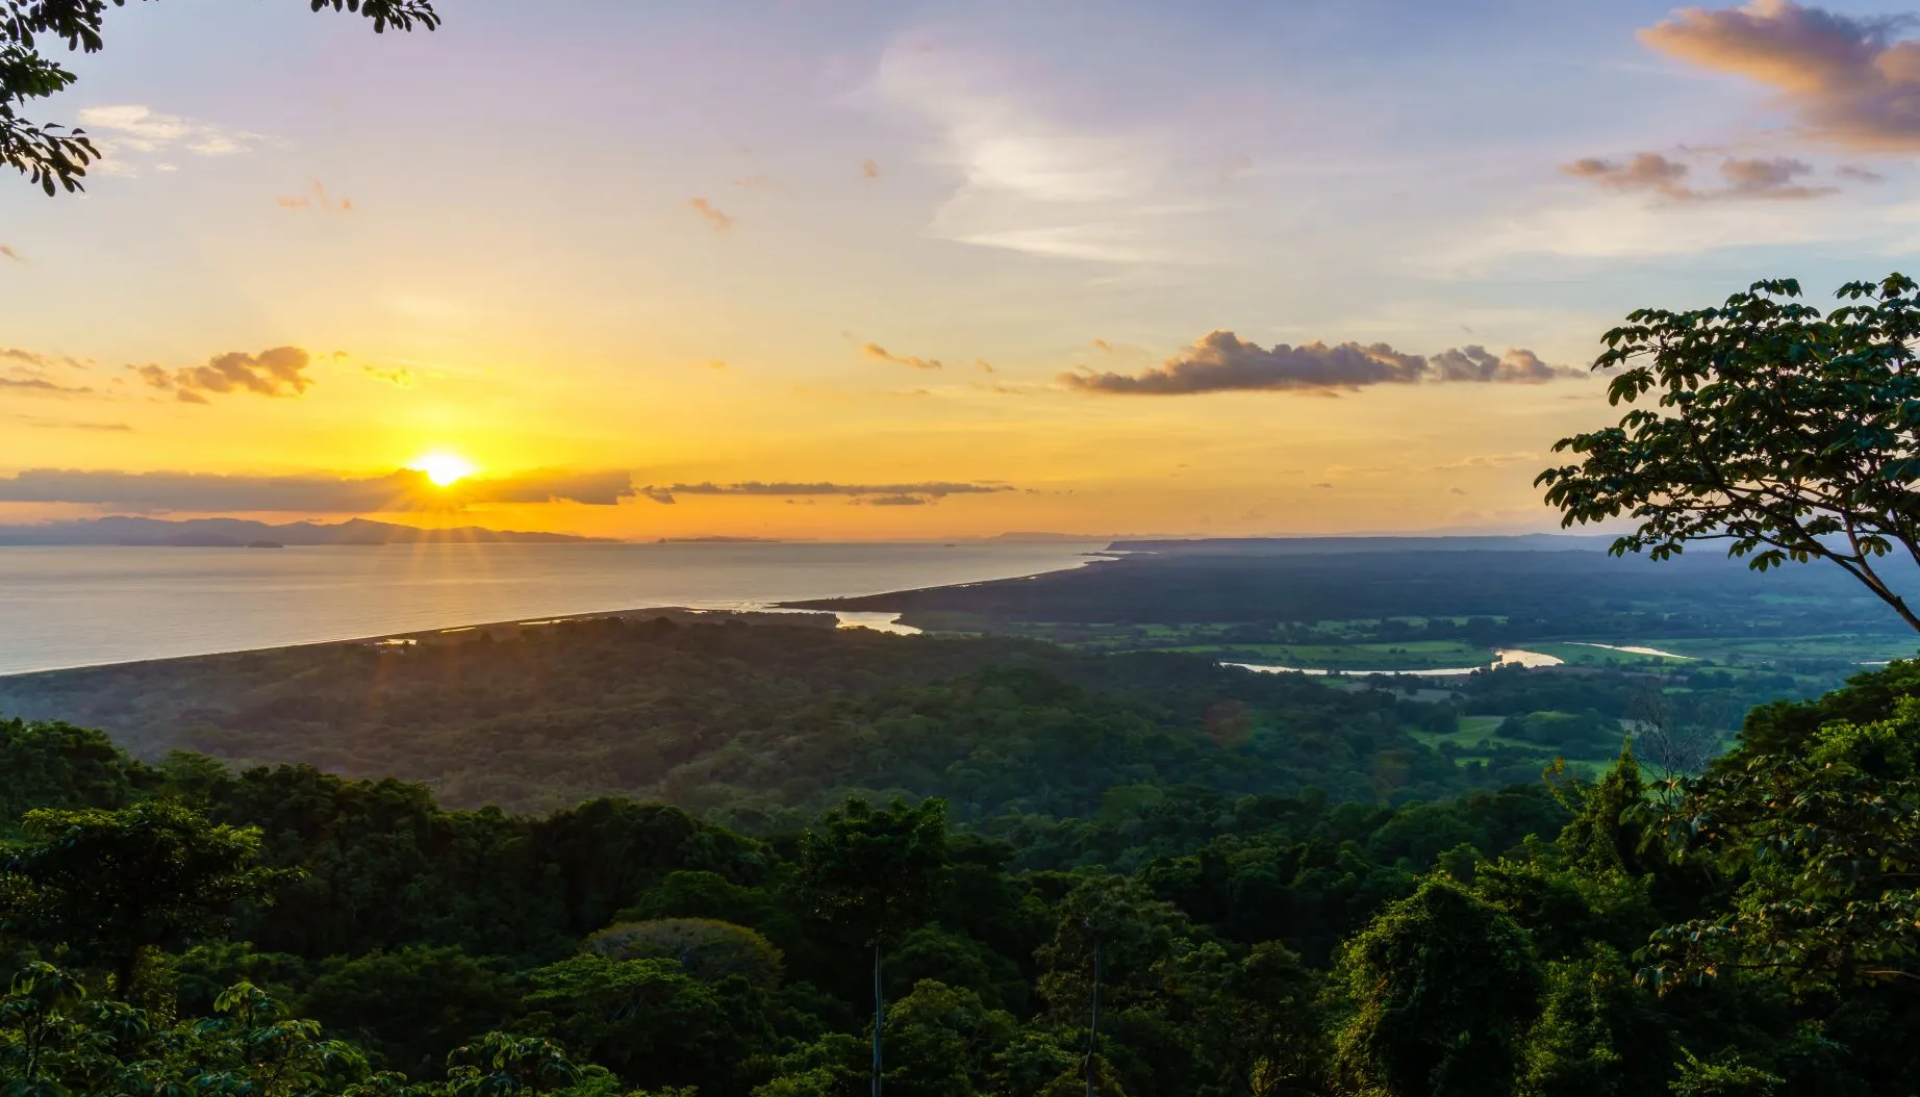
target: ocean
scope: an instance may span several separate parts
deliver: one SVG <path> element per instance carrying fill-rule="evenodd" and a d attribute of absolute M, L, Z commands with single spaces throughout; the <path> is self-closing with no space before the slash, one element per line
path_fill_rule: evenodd
<path fill-rule="evenodd" d="M 0 547 L 0 674 L 256 649 L 490 622 L 638 608 L 755 609 L 786 601 L 865 594 L 1011 578 L 1080 566 L 1105 543 L 789 544 L 663 544 L 463 545 L 258 549 L 74 547 Z M 860 614 L 848 622 L 884 626 L 886 619 Z"/>

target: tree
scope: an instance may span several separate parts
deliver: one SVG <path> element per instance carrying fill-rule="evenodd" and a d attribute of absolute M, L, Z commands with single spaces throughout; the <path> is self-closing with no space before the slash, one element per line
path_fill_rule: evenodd
<path fill-rule="evenodd" d="M 783 955 L 758 932 L 726 922 L 701 917 L 620 923 L 593 933 L 585 942 L 585 949 L 619 960 L 656 958 L 674 960 L 692 977 L 709 983 L 736 975 L 755 985 L 773 989 L 781 982 Z"/>
<path fill-rule="evenodd" d="M 1686 786 L 1686 799 L 1664 814 L 1672 844 L 1688 858 L 1708 859 L 1740 880 L 1731 908 L 1659 929 L 1649 946 L 1648 978 L 1663 989 L 1737 969 L 1759 970 L 1801 990 L 1920 979 L 1920 819 L 1920 714 L 1909 692 L 1875 719 L 1827 723 L 1795 751 L 1737 754 Z"/>
<path fill-rule="evenodd" d="M 39 50 L 42 41 L 64 41 L 69 51 L 99 52 L 103 47 L 102 24 L 109 2 L 115 7 L 125 6 L 126 0 L 0 0 L 0 163 L 15 168 L 47 194 L 78 191 L 89 164 L 101 155 L 83 131 L 54 124 L 35 124 L 18 113 L 30 101 L 49 97 L 71 86 L 78 78 Z M 312 10 L 352 11 L 372 20 L 376 34 L 391 28 L 409 32 L 416 26 L 432 31 L 441 21 L 430 0 L 308 0 Z"/>
<path fill-rule="evenodd" d="M 1064 899 L 1053 939 L 1039 949 L 1035 957 L 1046 971 L 1038 984 L 1042 993 L 1064 1017 L 1086 1017 L 1088 1038 L 1081 1061 L 1083 1088 L 1088 1097 L 1098 1088 L 1101 1059 L 1101 1024 L 1103 1009 L 1129 1002 L 1124 993 L 1128 982 L 1145 982 L 1152 968 L 1167 956 L 1175 935 L 1186 928 L 1184 916 L 1171 904 L 1157 899 L 1138 881 L 1124 876 L 1103 874 L 1084 877 Z M 1111 986 L 1123 991 L 1117 1002 L 1102 1002 Z"/>
<path fill-rule="evenodd" d="M 722 1095 L 740 1091 L 735 1084 L 750 1061 L 773 1046 L 775 1038 L 768 1019 L 766 992 L 735 976 L 711 985 L 690 977 L 671 959 L 616 960 L 596 952 L 586 952 L 526 974 L 530 1031 L 548 1030 L 572 1050 L 615 1071 L 626 1082 L 647 1087 L 694 1085 L 703 1093 Z"/>
<path fill-rule="evenodd" d="M 889 1009 L 885 1025 L 894 1054 L 888 1072 L 889 1089 L 899 1097 L 966 1097 L 990 1091 L 995 1056 L 1011 1040 L 1018 1026 L 1010 1014 L 987 1006 L 973 991 L 951 987 L 934 980 L 923 980 Z"/>
<path fill-rule="evenodd" d="M 27 811 L 44 807 L 123 807 L 154 782 L 154 772 L 117 749 L 105 734 L 60 722 L 28 722 L 0 720 L 0 828 L 8 828 Z"/>
<path fill-rule="evenodd" d="M 256 866 L 261 836 L 257 829 L 212 824 L 193 809 L 158 800 L 115 811 L 42 809 L 28 813 L 22 821 L 29 838 L 5 850 L 0 862 L 0 928 L 38 940 L 76 946 L 114 975 L 117 995 L 132 998 L 142 962 L 154 948 L 178 948 L 227 931 L 234 908 L 241 902 L 266 900 L 273 885 L 288 874 Z"/>
<path fill-rule="evenodd" d="M 1356 1010 L 1337 1041 L 1340 1065 L 1360 1093 L 1382 1097 L 1500 1097 L 1512 1090 L 1520 1040 L 1534 1014 L 1541 976 L 1525 934 L 1507 915 L 1450 882 L 1431 878 L 1412 896 L 1387 907 L 1347 948 L 1341 967 Z"/>
<path fill-rule="evenodd" d="M 358 957 L 329 959 L 298 1005 L 302 1012 L 380 1054 L 386 1065 L 419 1076 L 429 1072 L 453 1049 L 478 1035 L 503 1026 L 517 1011 L 519 995 L 511 977 L 496 970 L 494 964 L 471 957 L 458 948 L 415 945 L 389 952 L 377 950 Z"/>
<path fill-rule="evenodd" d="M 872 950 L 875 1013 L 872 1046 L 871 1092 L 876 1097 L 882 1093 L 884 1002 L 882 968 L 884 948 L 916 925 L 937 905 L 952 875 L 946 848 L 946 803 L 932 798 L 912 807 L 896 799 L 887 808 L 876 810 L 864 800 L 850 797 L 842 808 L 827 812 L 819 827 L 808 831 L 801 840 L 801 884 L 817 915 L 852 931 Z"/>
<path fill-rule="evenodd" d="M 1609 402 L 1633 404 L 1658 388 L 1657 408 L 1635 407 L 1616 426 L 1561 439 L 1554 450 L 1583 455 L 1580 463 L 1545 470 L 1535 479 L 1568 526 L 1629 516 L 1639 525 L 1612 543 L 1613 554 L 1645 551 L 1657 561 L 1679 554 L 1690 541 L 1725 540 L 1729 554 L 1762 571 L 1790 562 L 1829 561 L 1850 574 L 1918 631 L 1920 618 L 1883 575 L 1878 560 L 1898 550 L 1920 565 L 1920 414 L 1920 370 L 1913 345 L 1920 336 L 1920 285 L 1896 272 L 1878 283 L 1850 282 L 1836 296 L 1850 303 L 1826 315 L 1798 301 L 1802 288 L 1792 279 L 1761 281 L 1717 307 L 1690 311 L 1638 310 L 1604 337 L 1608 348 L 1594 363 L 1595 369 L 1626 367 L 1609 383 Z"/>
<path fill-rule="evenodd" d="M 289 1017 L 277 1002 L 254 986 L 240 982 L 218 997 L 214 1016 L 164 1025 L 154 1015 L 125 1003 L 89 996 L 80 981 L 53 965 L 35 962 L 14 978 L 10 991 L 0 998 L 0 1076 L 7 1078 L 6 1093 L 52 1097 L 69 1093 L 157 1094 L 250 1094 L 259 1097 L 304 1097 L 341 1093 L 367 1073 L 364 1058 L 351 1044 L 325 1038 L 318 1023 Z"/>

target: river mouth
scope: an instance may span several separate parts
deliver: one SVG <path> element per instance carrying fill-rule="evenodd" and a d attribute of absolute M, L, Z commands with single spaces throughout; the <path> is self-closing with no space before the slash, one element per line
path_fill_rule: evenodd
<path fill-rule="evenodd" d="M 1424 677 L 1458 677 L 1505 665 L 1516 665 L 1532 668 L 1564 665 L 1564 660 L 1552 655 L 1520 649 L 1496 649 L 1494 659 L 1487 663 L 1462 667 L 1415 669 L 1315 668 L 1231 662 L 1221 664 L 1262 673 L 1299 673 L 1311 676 L 1327 676 L 1334 675 L 1360 677 L 1376 675 Z"/>

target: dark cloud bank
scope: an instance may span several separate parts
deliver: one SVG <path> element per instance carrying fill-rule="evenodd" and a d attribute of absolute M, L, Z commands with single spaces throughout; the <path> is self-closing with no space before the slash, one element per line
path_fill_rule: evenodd
<path fill-rule="evenodd" d="M 592 505 L 613 505 L 635 493 L 629 475 L 623 472 L 537 472 L 497 478 L 474 478 L 446 488 L 435 487 L 423 473 L 405 469 L 385 476 L 358 478 L 307 476 L 275 477 L 186 473 L 33 469 L 0 479 L 0 502 L 85 504 L 144 513 L 268 512 L 334 514 L 457 508 L 474 503 L 533 503 L 568 502 Z"/>
<path fill-rule="evenodd" d="M 1092 393 L 1132 395 L 1187 395 L 1234 391 L 1285 391 L 1334 392 L 1384 384 L 1449 383 L 1541 383 L 1561 377 L 1582 375 L 1584 371 L 1547 364 L 1531 351 L 1518 347 L 1498 356 L 1475 344 L 1428 356 L 1401 352 L 1384 343 L 1365 345 L 1355 343 L 1258 346 L 1226 331 L 1215 331 L 1197 341 L 1186 353 L 1135 374 L 1087 371 L 1064 373 L 1059 380 L 1068 387 Z"/>

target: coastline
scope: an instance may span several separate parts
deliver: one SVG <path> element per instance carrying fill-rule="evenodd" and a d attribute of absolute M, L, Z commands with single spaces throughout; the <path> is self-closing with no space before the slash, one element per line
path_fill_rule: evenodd
<path fill-rule="evenodd" d="M 917 631 L 892 625 L 893 615 L 838 614 L 801 608 L 809 590 L 862 598 L 883 591 L 965 586 L 1085 567 L 1099 543 L 983 545 L 719 543 L 689 544 L 488 545 L 453 553 L 437 545 L 421 556 L 406 546 L 369 557 L 360 548 L 317 547 L 291 553 L 215 553 L 194 549 L 20 549 L 0 554 L 0 631 L 12 648 L 0 650 L 0 678 L 330 644 L 373 644 L 387 639 L 426 642 L 461 631 L 517 629 L 541 622 L 663 615 L 689 622 L 739 620 L 804 627 L 830 627 L 842 623 L 901 633 Z M 959 582 L 925 582 L 950 575 Z"/>

